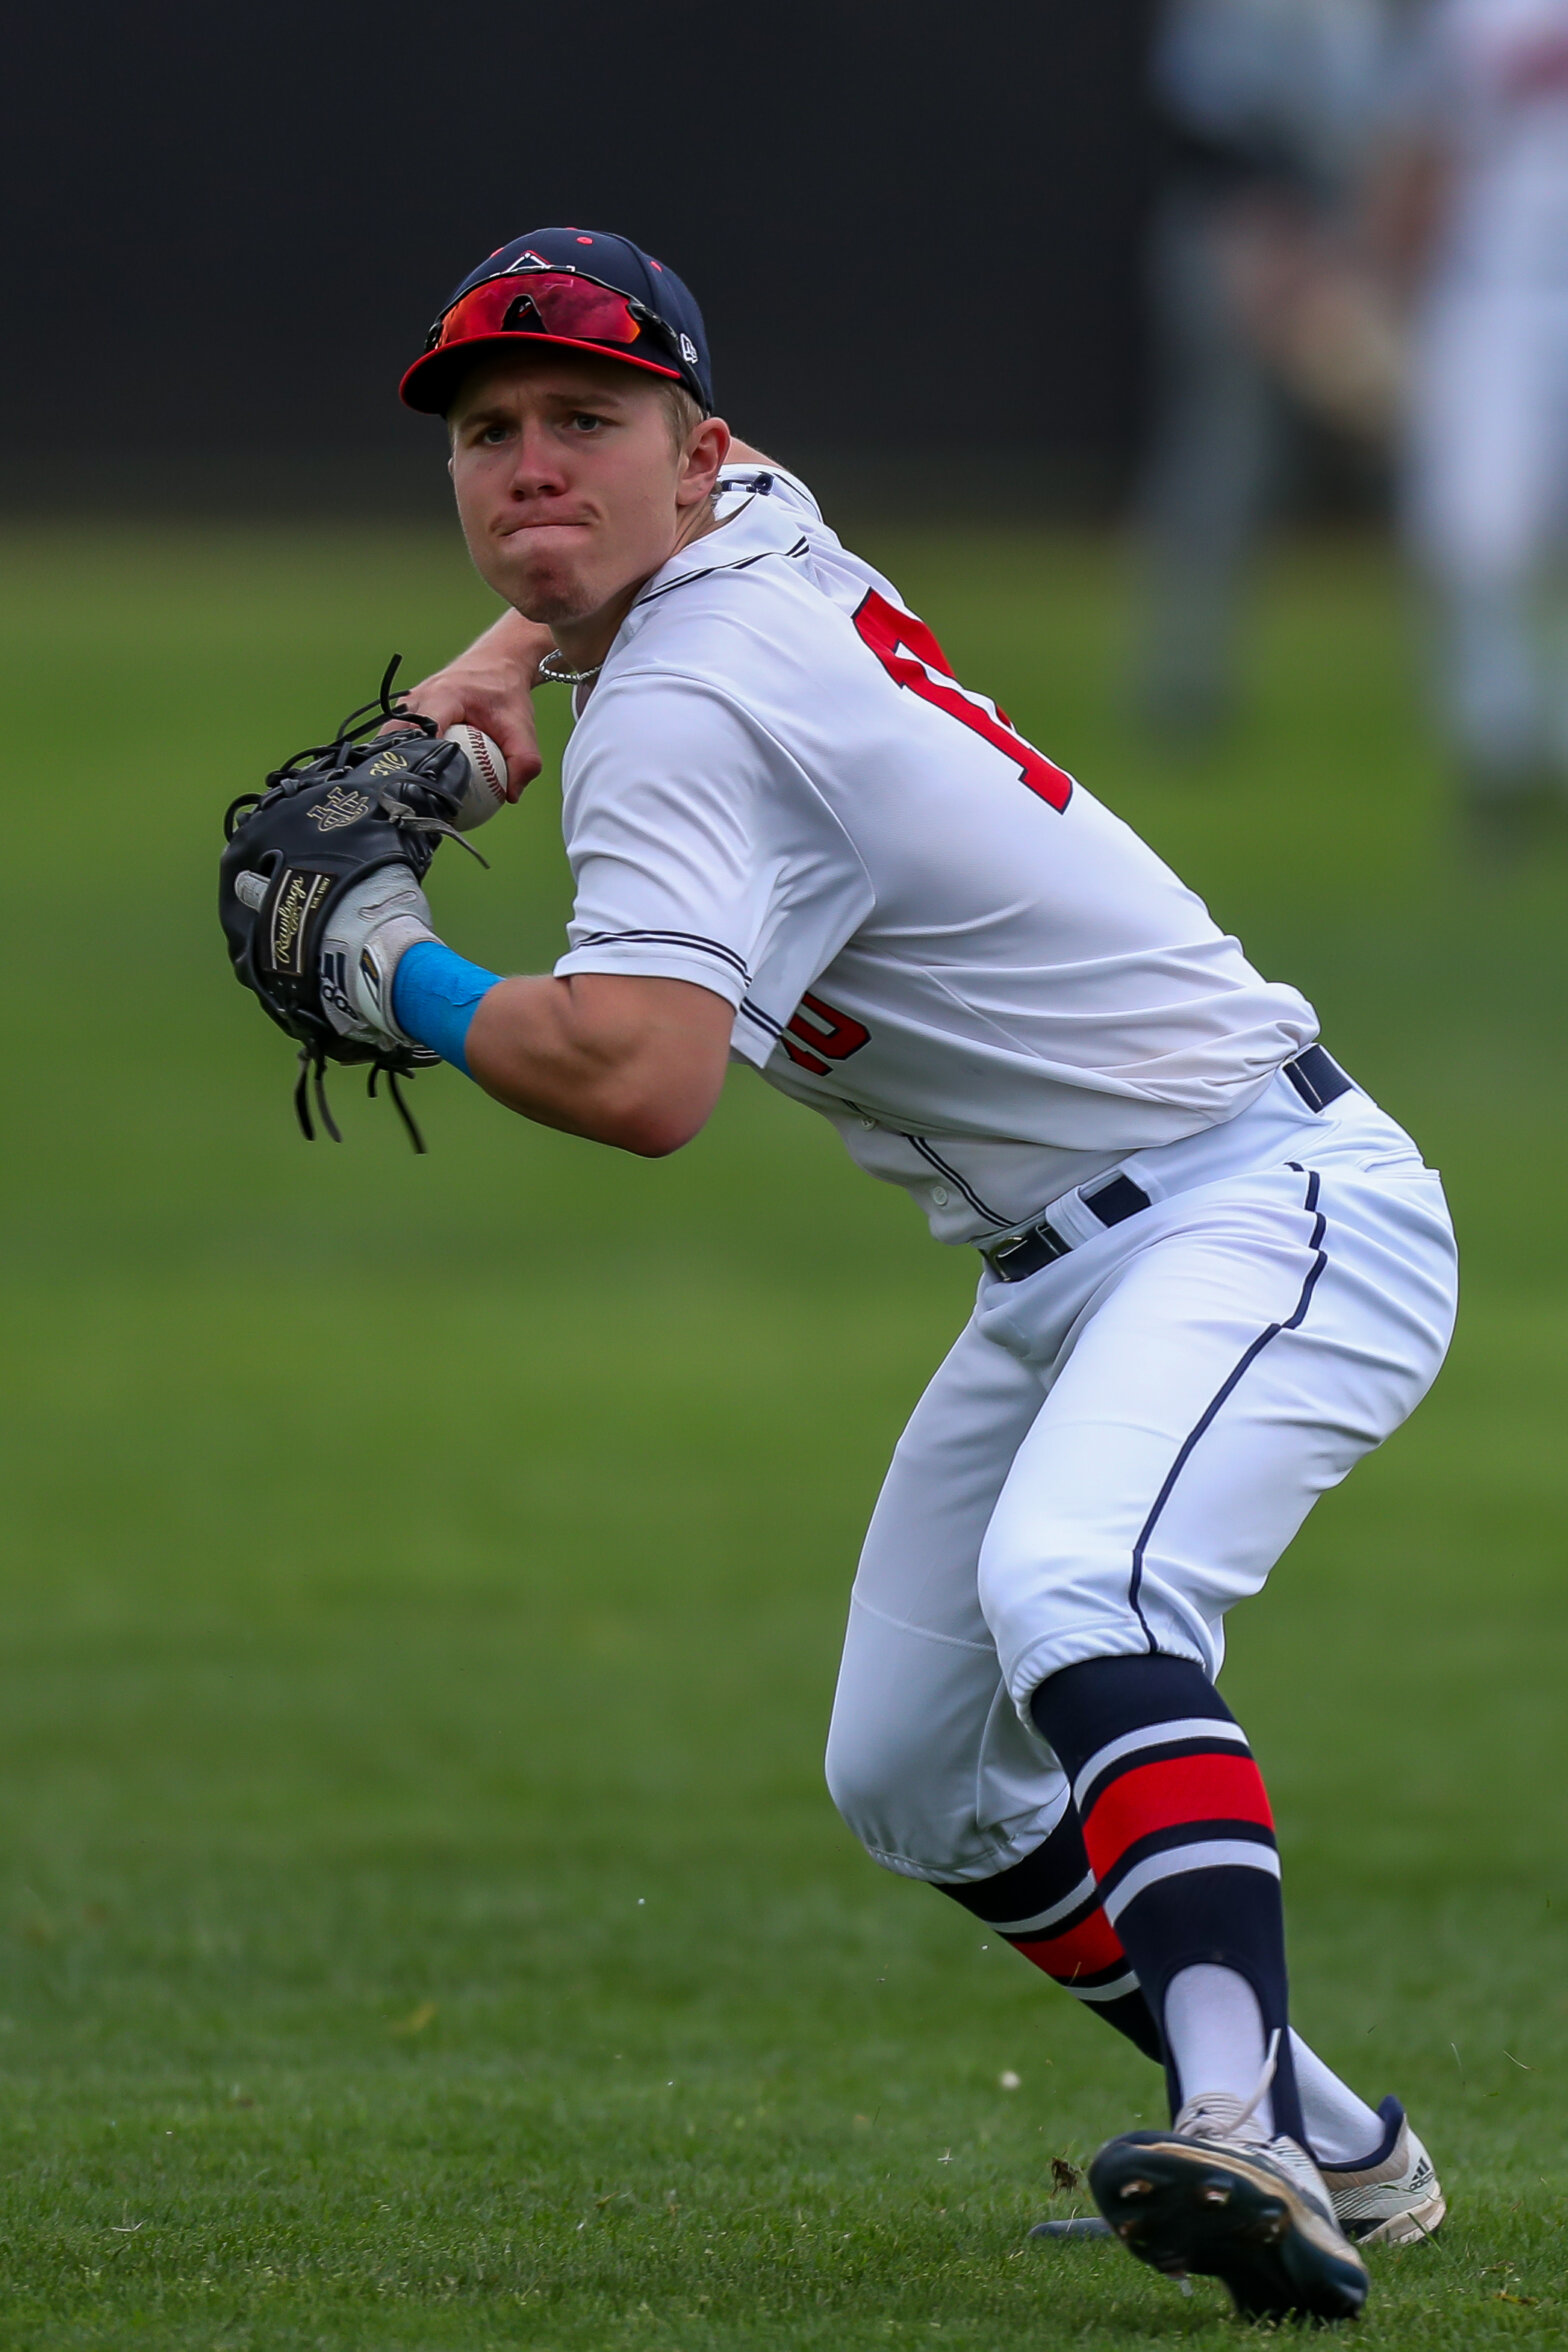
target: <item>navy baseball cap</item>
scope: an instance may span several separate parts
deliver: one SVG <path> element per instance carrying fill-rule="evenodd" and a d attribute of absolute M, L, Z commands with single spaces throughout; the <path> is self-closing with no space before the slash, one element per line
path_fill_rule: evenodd
<path fill-rule="evenodd" d="M 682 384 L 708 415 L 714 406 L 704 325 L 699 308 L 680 277 L 623 236 L 568 228 L 545 228 L 517 238 L 491 253 L 454 291 L 428 332 L 425 353 L 404 374 L 399 389 L 402 402 L 421 413 L 445 414 L 464 370 L 478 357 L 528 341 L 597 352 Z"/>

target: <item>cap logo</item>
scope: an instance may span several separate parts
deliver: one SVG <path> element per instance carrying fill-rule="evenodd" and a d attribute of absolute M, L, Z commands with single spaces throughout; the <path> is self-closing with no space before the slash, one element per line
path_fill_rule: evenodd
<path fill-rule="evenodd" d="M 515 269 L 520 269 L 526 266 L 542 270 L 558 268 L 562 265 L 550 263 L 531 249 L 526 249 L 510 266 Z"/>
<path fill-rule="evenodd" d="M 698 360 L 698 352 L 691 338 L 683 332 L 679 337 L 679 347 L 681 355 L 688 365 L 695 366 Z"/>

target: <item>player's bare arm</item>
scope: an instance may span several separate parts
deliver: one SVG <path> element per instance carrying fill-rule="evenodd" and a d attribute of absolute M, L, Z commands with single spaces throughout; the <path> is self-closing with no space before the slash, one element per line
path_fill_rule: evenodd
<path fill-rule="evenodd" d="M 665 1157 L 695 1137 L 716 1104 L 726 1071 L 734 1014 L 726 999 L 689 982 L 643 976 L 587 973 L 563 977 L 539 976 L 503 979 L 481 998 L 465 1041 L 467 1070 L 498 1102 L 534 1121 L 647 1157 Z"/>

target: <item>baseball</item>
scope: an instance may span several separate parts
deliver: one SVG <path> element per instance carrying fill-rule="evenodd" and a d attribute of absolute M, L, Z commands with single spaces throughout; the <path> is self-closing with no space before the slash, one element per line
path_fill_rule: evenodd
<path fill-rule="evenodd" d="M 444 738 L 459 745 L 469 762 L 469 782 L 454 819 L 459 830 L 472 830 L 485 823 L 507 802 L 507 765 L 497 744 L 485 733 L 472 725 L 461 723 L 447 730 Z"/>

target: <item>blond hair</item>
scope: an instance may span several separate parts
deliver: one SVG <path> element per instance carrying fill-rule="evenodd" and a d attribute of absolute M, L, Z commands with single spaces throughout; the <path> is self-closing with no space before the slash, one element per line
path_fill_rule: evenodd
<path fill-rule="evenodd" d="M 677 453 L 682 451 L 689 436 L 703 420 L 703 412 L 695 399 L 682 383 L 669 379 L 658 379 L 656 388 L 664 409 L 674 448 Z"/>

